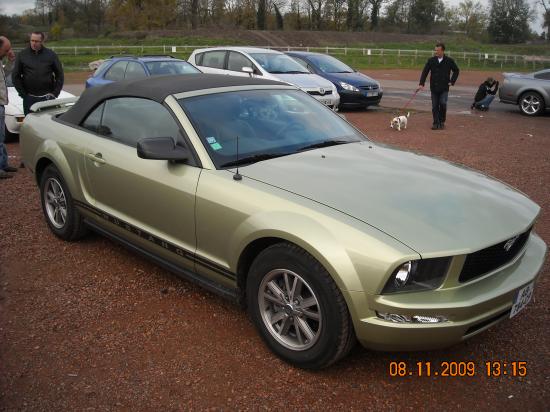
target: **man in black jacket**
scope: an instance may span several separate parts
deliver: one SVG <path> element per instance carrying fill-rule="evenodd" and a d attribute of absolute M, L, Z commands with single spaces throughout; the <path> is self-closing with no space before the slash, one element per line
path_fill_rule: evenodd
<path fill-rule="evenodd" d="M 30 37 L 30 46 L 20 52 L 17 56 L 12 76 L 14 85 L 23 100 L 24 115 L 28 114 L 32 105 L 37 102 L 58 98 L 63 86 L 64 78 L 62 66 L 55 52 L 43 46 L 44 40 L 44 33 L 40 32 L 33 32 Z"/>
<path fill-rule="evenodd" d="M 499 87 L 499 82 L 494 80 L 492 77 L 489 77 L 480 85 L 476 94 L 474 98 L 474 102 L 471 106 L 471 109 L 478 109 L 483 111 L 487 111 L 497 92 Z"/>
<path fill-rule="evenodd" d="M 428 75 L 431 71 L 430 82 L 432 105 L 433 123 L 432 130 L 444 129 L 445 125 L 449 86 L 454 86 L 459 74 L 459 69 L 453 59 L 444 54 L 445 48 L 444 43 L 437 43 L 435 47 L 435 55 L 428 60 L 421 74 L 418 91 L 424 88 L 425 82 Z"/>

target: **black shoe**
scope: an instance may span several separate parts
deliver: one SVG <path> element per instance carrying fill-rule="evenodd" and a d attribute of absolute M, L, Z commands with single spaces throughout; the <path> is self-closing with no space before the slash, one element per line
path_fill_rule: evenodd
<path fill-rule="evenodd" d="M 6 172 L 17 172 L 18 170 L 17 168 L 10 166 L 6 166 L 3 170 Z"/>
<path fill-rule="evenodd" d="M 3 170 L 0 170 L 0 179 L 6 179 L 14 177 L 12 175 L 8 173 Z"/>
<path fill-rule="evenodd" d="M 446 129 L 445 128 L 445 124 L 443 123 L 442 123 L 439 125 L 439 129 L 442 130 Z"/>
<path fill-rule="evenodd" d="M 435 123 L 434 123 L 431 128 L 433 130 L 438 130 L 440 128 L 439 124 Z"/>

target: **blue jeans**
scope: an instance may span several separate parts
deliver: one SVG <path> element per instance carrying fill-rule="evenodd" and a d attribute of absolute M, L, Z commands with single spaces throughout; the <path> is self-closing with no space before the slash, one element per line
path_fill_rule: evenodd
<path fill-rule="evenodd" d="M 0 170 L 5 169 L 8 165 L 8 156 L 5 144 L 4 145 L 5 139 L 5 107 L 2 105 L 0 105 Z"/>
<path fill-rule="evenodd" d="M 488 95 L 481 100 L 475 103 L 475 106 L 479 108 L 479 107 L 484 106 L 482 107 L 488 108 L 491 103 L 495 97 L 495 95 L 488 94 Z"/>
<path fill-rule="evenodd" d="M 447 105 L 448 95 L 448 91 L 441 92 L 437 92 L 431 91 L 433 123 L 439 125 L 445 123 L 446 117 Z"/>

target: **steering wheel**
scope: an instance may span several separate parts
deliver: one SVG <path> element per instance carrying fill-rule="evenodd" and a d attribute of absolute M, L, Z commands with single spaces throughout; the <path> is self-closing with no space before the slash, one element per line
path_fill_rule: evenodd
<path fill-rule="evenodd" d="M 277 140 L 281 138 L 286 134 L 292 131 L 299 132 L 305 130 L 305 126 L 301 123 L 295 121 L 286 125 L 275 135 L 274 140 Z"/>

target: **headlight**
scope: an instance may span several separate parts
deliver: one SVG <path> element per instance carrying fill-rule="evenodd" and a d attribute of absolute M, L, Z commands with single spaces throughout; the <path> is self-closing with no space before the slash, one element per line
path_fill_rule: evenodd
<path fill-rule="evenodd" d="M 357 88 L 356 87 L 344 82 L 339 82 L 340 86 L 344 89 L 349 91 L 353 91 L 358 92 L 361 91 Z"/>
<path fill-rule="evenodd" d="M 392 274 L 383 289 L 381 294 L 428 290 L 435 289 L 441 285 L 447 272 L 451 260 L 450 256 L 442 258 L 424 259 L 406 262 L 396 269 Z"/>

